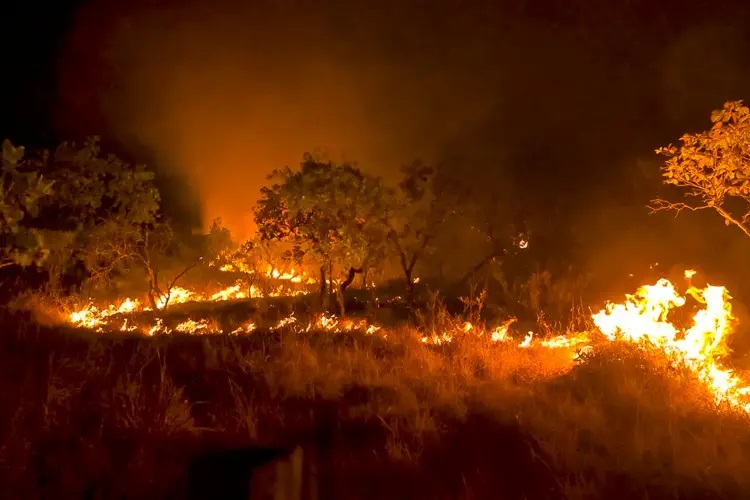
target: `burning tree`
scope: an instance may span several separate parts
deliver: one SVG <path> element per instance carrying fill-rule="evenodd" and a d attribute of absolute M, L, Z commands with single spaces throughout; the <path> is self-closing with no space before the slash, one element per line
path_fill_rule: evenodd
<path fill-rule="evenodd" d="M 750 110 L 739 101 L 725 102 L 722 109 L 713 111 L 711 117 L 713 125 L 710 130 L 693 134 L 685 134 L 680 139 L 681 147 L 671 145 L 657 149 L 657 153 L 668 158 L 662 169 L 665 184 L 685 189 L 685 197 L 687 201 L 673 202 L 659 198 L 652 201 L 651 211 L 668 210 L 679 212 L 684 209 L 694 210 L 713 209 L 723 218 L 726 225 L 734 225 L 750 238 Z"/>
<path fill-rule="evenodd" d="M 384 258 L 386 247 L 386 233 L 382 224 L 385 204 L 384 188 L 379 179 L 366 175 L 350 164 L 337 165 L 305 154 L 300 170 L 294 171 L 287 167 L 273 172 L 269 177 L 275 184 L 261 189 L 262 196 L 255 210 L 255 220 L 262 240 L 285 240 L 293 243 L 292 254 L 297 261 L 310 254 L 320 263 L 321 298 L 336 298 L 343 314 L 343 294 L 357 274 L 361 274 Z M 344 269 L 344 274 L 337 288 L 334 276 L 337 269 Z"/>

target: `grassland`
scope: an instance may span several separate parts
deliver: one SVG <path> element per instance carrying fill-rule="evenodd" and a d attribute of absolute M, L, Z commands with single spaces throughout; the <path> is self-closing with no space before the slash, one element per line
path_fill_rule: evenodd
<path fill-rule="evenodd" d="M 173 307 L 170 316 L 201 315 L 219 323 L 253 320 L 260 326 L 250 335 L 173 335 L 148 338 L 120 333 L 98 334 L 39 323 L 29 312 L 5 310 L 0 315 L 0 392 L 0 480 L 6 498 L 182 498 L 186 493 L 189 462 L 207 451 L 267 443 L 300 443 L 318 463 L 320 498 L 739 498 L 750 494 L 750 428 L 747 417 L 715 406 L 711 396 L 688 372 L 672 367 L 663 356 L 616 343 L 597 345 L 582 363 L 570 349 L 518 348 L 515 343 L 495 344 L 487 337 L 462 332 L 454 321 L 455 337 L 452 343 L 434 347 L 420 341 L 427 323 L 406 323 L 392 318 L 382 336 L 356 331 L 337 333 L 266 327 L 295 309 L 298 318 L 310 313 L 298 304 L 277 300 Z"/>

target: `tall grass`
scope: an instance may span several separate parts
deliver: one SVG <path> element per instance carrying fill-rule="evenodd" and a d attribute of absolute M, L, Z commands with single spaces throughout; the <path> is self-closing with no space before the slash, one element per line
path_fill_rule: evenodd
<path fill-rule="evenodd" d="M 260 330 L 246 336 L 176 336 L 149 338 L 87 334 L 39 325 L 23 312 L 2 312 L 0 344 L 2 406 L 0 410 L 0 480 L 11 497 L 70 496 L 178 497 L 185 492 L 184 476 L 188 461 L 208 448 L 279 442 L 302 443 L 318 457 L 322 492 L 326 498 L 658 498 L 704 496 L 737 498 L 750 493 L 750 428 L 746 417 L 714 406 L 711 395 L 686 372 L 673 368 L 662 356 L 619 344 L 598 345 L 584 363 L 576 362 L 570 349 L 518 348 L 515 343 L 493 343 L 489 335 L 477 335 L 485 320 L 485 295 L 479 292 L 464 301 L 464 315 L 451 315 L 436 295 L 417 323 L 391 327 L 386 336 L 318 331 Z M 586 327 L 584 318 L 574 325 L 544 323 L 552 335 Z M 422 337 L 448 332 L 453 341 L 439 346 L 424 344 Z"/>

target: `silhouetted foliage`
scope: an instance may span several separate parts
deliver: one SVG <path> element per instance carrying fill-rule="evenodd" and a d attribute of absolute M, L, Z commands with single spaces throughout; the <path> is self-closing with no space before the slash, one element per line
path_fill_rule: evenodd
<path fill-rule="evenodd" d="M 87 246 L 82 255 L 85 263 L 91 271 L 93 280 L 106 281 L 115 273 L 127 273 L 134 268 L 140 268 L 146 273 L 148 284 L 148 297 L 152 310 L 164 309 L 168 306 L 172 290 L 180 278 L 197 264 L 200 259 L 196 258 L 172 279 L 164 281 L 160 276 L 164 258 L 178 251 L 179 244 L 170 225 L 164 222 L 155 223 L 148 226 L 121 225 L 113 221 L 98 226 L 90 232 L 90 237 L 97 244 Z"/>
<path fill-rule="evenodd" d="M 380 180 L 365 174 L 351 164 L 337 165 L 329 161 L 322 161 L 306 153 L 299 171 L 294 171 L 288 167 L 273 172 L 268 178 L 275 183 L 261 190 L 262 195 L 255 212 L 255 218 L 262 240 L 288 240 L 293 242 L 293 255 L 299 260 L 306 255 L 312 255 L 320 263 L 321 295 L 334 295 L 334 286 L 326 287 L 326 281 L 334 282 L 336 272 L 341 268 L 346 275 L 336 292 L 339 297 L 353 279 L 354 274 L 364 273 L 370 267 L 376 266 L 384 258 L 386 249 L 386 232 L 382 223 L 386 209 L 385 189 Z"/>
<path fill-rule="evenodd" d="M 662 169 L 665 184 L 685 189 L 686 202 L 672 202 L 661 199 L 653 200 L 652 210 L 673 210 L 678 212 L 684 209 L 694 210 L 713 209 L 724 219 L 726 225 L 734 225 L 750 238 L 750 131 L 750 110 L 740 101 L 725 102 L 722 109 L 713 111 L 711 117 L 713 125 L 710 130 L 681 136 L 681 147 L 671 145 L 657 149 L 657 153 L 667 156 L 667 160 Z"/>
<path fill-rule="evenodd" d="M 45 248 L 42 234 L 34 228 L 28 225 L 28 221 L 38 216 L 43 199 L 51 195 L 54 182 L 43 178 L 42 173 L 25 167 L 24 158 L 25 151 L 23 147 L 15 147 L 6 139 L 2 145 L 2 198 L 0 198 L 0 210 L 2 217 L 0 228 L 0 235 L 3 241 L 0 260 L 0 266 L 16 265 L 27 266 L 42 263 L 49 255 L 49 250 Z"/>
<path fill-rule="evenodd" d="M 402 178 L 397 189 L 388 191 L 389 196 L 383 221 L 388 230 L 388 241 L 390 248 L 397 258 L 407 284 L 408 300 L 413 300 L 414 270 L 416 265 L 425 255 L 434 251 L 434 242 L 437 234 L 451 210 L 450 205 L 440 197 L 435 185 L 436 177 L 436 169 L 419 162 L 415 162 L 402 168 Z"/>
<path fill-rule="evenodd" d="M 132 256 L 144 254 L 146 235 L 165 232 L 158 228 L 160 195 L 154 184 L 155 174 L 144 166 L 127 164 L 113 155 L 102 156 L 98 136 L 86 140 L 80 147 L 73 143 L 63 143 L 52 153 L 46 150 L 33 155 L 25 154 L 24 148 L 15 148 L 6 140 L 3 146 L 3 227 L 4 249 L 3 264 L 38 265 L 48 270 L 53 288 L 57 280 L 75 261 L 84 261 L 95 280 L 111 278 L 112 273 L 132 263 Z"/>

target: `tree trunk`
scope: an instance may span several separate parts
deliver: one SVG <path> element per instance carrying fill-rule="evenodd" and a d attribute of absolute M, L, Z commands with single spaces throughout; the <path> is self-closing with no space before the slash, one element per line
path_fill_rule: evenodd
<path fill-rule="evenodd" d="M 256 273 L 246 273 L 246 278 L 248 294 L 248 298 L 253 298 L 253 287 L 255 283 L 257 278 Z"/>
<path fill-rule="evenodd" d="M 358 268 L 350 267 L 346 280 L 342 282 L 338 290 L 338 294 L 339 311 L 342 318 L 345 314 L 345 308 L 344 293 L 349 286 L 351 285 L 355 278 L 356 274 L 362 274 L 363 272 L 362 268 Z"/>
<path fill-rule="evenodd" d="M 411 259 L 407 260 L 407 254 L 402 251 L 399 256 L 400 258 L 400 263 L 406 279 L 406 292 L 409 305 L 413 304 L 414 289 L 413 274 L 413 270 L 421 252 L 416 252 L 412 254 Z M 426 239 L 422 246 L 426 245 Z"/>
<path fill-rule="evenodd" d="M 356 274 L 363 274 L 363 269 L 359 268 L 350 267 L 347 278 L 340 286 L 340 290 L 343 292 L 349 287 L 354 280 Z"/>
<path fill-rule="evenodd" d="M 414 289 L 414 285 L 412 275 L 413 267 L 407 267 L 404 269 L 406 280 L 406 285 L 407 301 L 409 305 L 413 305 Z"/>
<path fill-rule="evenodd" d="M 341 289 L 337 289 L 336 294 L 335 292 L 338 309 L 338 313 L 341 318 L 345 317 L 345 304 L 343 291 Z"/>
<path fill-rule="evenodd" d="M 495 251 L 485 257 L 478 263 L 467 273 L 462 277 L 459 283 L 463 283 L 470 279 L 473 275 L 480 271 L 480 270 L 494 259 L 501 255 L 501 252 Z"/>
<path fill-rule="evenodd" d="M 320 266 L 320 290 L 319 292 L 321 304 L 325 305 L 327 293 L 326 270 L 325 264 Z"/>
<path fill-rule="evenodd" d="M 329 279 L 328 287 L 328 298 L 327 305 L 330 310 L 335 306 L 334 302 L 336 298 L 336 290 L 333 278 L 333 264 L 329 260 L 328 267 L 328 281 Z"/>
<path fill-rule="evenodd" d="M 156 270 L 149 266 L 147 270 L 149 277 L 149 289 L 148 296 L 149 300 L 152 310 L 156 311 L 158 307 L 157 301 L 162 298 L 162 294 L 158 284 L 158 274 Z M 167 305 L 165 302 L 165 309 Z"/>
<path fill-rule="evenodd" d="M 364 289 L 368 292 L 368 299 L 371 307 L 375 307 L 377 302 L 377 291 L 375 286 L 371 286 L 368 279 L 370 275 L 368 268 L 363 268 L 362 279 Z"/>

